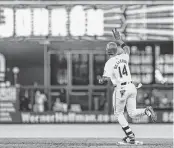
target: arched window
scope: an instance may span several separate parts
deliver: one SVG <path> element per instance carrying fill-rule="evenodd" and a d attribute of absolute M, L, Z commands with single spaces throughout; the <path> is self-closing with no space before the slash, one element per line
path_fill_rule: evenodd
<path fill-rule="evenodd" d="M 4 81 L 5 79 L 6 66 L 6 62 L 5 57 L 4 55 L 0 53 L 0 81 Z"/>

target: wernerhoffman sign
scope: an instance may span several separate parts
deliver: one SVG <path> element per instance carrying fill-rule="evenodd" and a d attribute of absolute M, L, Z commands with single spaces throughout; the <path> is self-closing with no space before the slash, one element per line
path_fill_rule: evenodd
<path fill-rule="evenodd" d="M 101 123 L 116 122 L 116 119 L 114 115 L 101 114 L 97 114 L 91 113 L 92 114 L 76 113 L 71 112 L 67 113 L 58 112 L 42 113 L 23 113 L 25 112 L 21 113 L 21 117 L 22 123 Z"/>
<path fill-rule="evenodd" d="M 37 124 L 42 123 L 40 124 L 57 123 L 114 123 L 118 122 L 115 116 L 116 115 L 100 114 L 90 113 L 88 114 L 84 113 L 80 113 L 68 112 L 70 113 L 54 112 L 37 113 L 29 112 L 22 112 L 21 115 L 21 121 L 22 123 L 33 124 Z M 159 123 L 173 123 L 173 112 L 171 111 L 157 111 L 158 120 L 156 121 Z M 150 123 L 152 122 L 149 117 L 145 116 L 140 118 L 132 119 L 126 114 L 125 115 L 129 122 L 134 123 Z"/>

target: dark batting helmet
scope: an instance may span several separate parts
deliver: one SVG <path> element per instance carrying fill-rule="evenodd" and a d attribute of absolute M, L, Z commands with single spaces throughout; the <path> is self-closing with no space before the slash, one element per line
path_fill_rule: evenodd
<path fill-rule="evenodd" d="M 117 44 L 114 42 L 109 42 L 106 47 L 106 53 L 109 55 L 113 55 L 117 53 Z"/>

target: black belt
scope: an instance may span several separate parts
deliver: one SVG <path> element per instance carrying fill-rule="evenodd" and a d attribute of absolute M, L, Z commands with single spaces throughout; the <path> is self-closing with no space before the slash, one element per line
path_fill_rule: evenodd
<path fill-rule="evenodd" d="M 132 81 L 128 82 L 121 83 L 121 85 L 126 85 L 130 83 L 132 83 Z"/>
<path fill-rule="evenodd" d="M 134 83 L 131 81 L 129 82 L 124 82 L 120 84 L 122 85 L 126 85 L 130 83 Z M 114 85 L 114 87 L 117 87 L 117 85 Z"/>

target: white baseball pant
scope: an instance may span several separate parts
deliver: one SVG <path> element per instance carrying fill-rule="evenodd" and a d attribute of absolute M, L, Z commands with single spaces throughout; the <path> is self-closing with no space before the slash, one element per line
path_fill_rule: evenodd
<path fill-rule="evenodd" d="M 137 90 L 134 84 L 130 83 L 124 86 L 116 87 L 113 93 L 113 101 L 114 113 L 116 116 L 118 120 L 118 121 L 122 127 L 124 127 L 128 126 L 128 123 L 125 118 L 123 113 L 124 113 L 125 106 L 126 106 L 128 114 L 131 118 L 136 118 L 145 115 L 145 108 L 143 109 L 136 109 L 136 102 Z"/>

